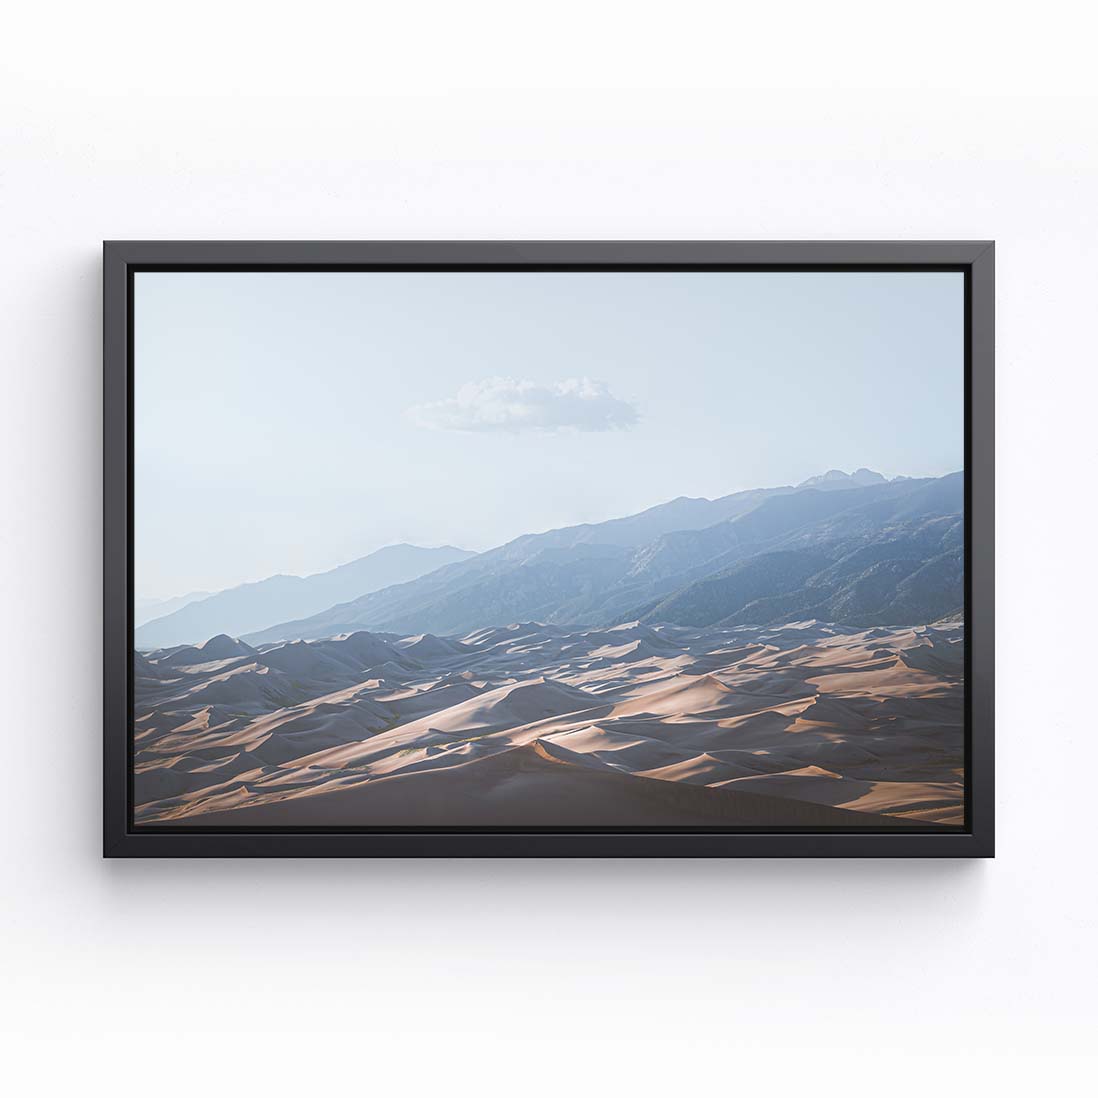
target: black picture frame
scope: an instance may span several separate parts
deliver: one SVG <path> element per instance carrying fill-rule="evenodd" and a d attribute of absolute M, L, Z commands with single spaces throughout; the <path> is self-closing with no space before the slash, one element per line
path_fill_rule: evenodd
<path fill-rule="evenodd" d="M 104 694 L 103 853 L 113 857 L 992 857 L 994 850 L 994 246 L 990 241 L 904 242 L 869 241 L 803 242 L 658 241 L 644 242 L 235 242 L 109 241 L 103 245 L 104 365 Z M 935 832 L 912 830 L 838 832 L 776 831 L 464 831 L 248 830 L 135 829 L 132 818 L 131 749 L 133 602 L 133 514 L 132 289 L 134 272 L 156 270 L 566 270 L 959 271 L 965 275 L 965 466 L 966 826 L 963 830 Z"/>

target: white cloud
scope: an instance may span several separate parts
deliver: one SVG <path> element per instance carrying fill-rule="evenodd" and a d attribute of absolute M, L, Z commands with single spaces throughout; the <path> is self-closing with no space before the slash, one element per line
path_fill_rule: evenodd
<path fill-rule="evenodd" d="M 614 396 L 603 382 L 587 378 L 568 379 L 549 385 L 505 377 L 494 377 L 462 386 L 453 397 L 412 407 L 408 413 L 418 425 L 432 430 L 478 432 L 518 432 L 603 431 L 630 427 L 638 421 L 637 412 L 631 404 Z"/>

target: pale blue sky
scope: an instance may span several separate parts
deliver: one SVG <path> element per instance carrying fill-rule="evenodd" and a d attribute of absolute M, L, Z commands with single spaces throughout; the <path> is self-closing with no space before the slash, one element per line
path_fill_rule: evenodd
<path fill-rule="evenodd" d="M 138 598 L 216 589 L 278 573 L 312 574 L 396 542 L 485 549 L 523 533 L 629 514 L 680 495 L 716 497 L 739 489 L 793 483 L 830 468 L 868 466 L 889 475 L 942 475 L 963 465 L 963 281 L 952 273 L 147 273 L 135 275 L 135 585 Z"/>

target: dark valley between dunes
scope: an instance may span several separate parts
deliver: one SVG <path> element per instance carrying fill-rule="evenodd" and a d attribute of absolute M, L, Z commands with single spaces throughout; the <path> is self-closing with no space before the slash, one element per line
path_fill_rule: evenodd
<path fill-rule="evenodd" d="M 138 826 L 580 827 L 951 828 L 964 824 L 963 476 L 887 480 L 865 469 L 850 475 L 833 472 L 796 486 L 737 493 L 715 500 L 681 498 L 626 518 L 524 536 L 484 553 L 415 549 L 385 563 L 411 572 L 378 587 L 376 561 L 363 592 L 313 613 L 256 629 L 212 628 L 220 614 L 267 614 L 283 603 L 207 598 L 142 628 L 185 628 L 189 643 L 154 646 L 138 635 L 134 663 L 134 806 Z M 294 596 L 308 605 L 331 586 L 347 591 L 344 572 Z"/>

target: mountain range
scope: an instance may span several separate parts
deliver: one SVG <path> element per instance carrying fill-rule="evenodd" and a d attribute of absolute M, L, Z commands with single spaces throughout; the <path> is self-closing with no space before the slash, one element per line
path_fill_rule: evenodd
<path fill-rule="evenodd" d="M 140 624 L 135 631 L 135 646 L 144 650 L 201 642 L 219 633 L 236 637 L 308 615 L 392 585 L 414 580 L 440 567 L 465 560 L 475 554 L 450 546 L 427 548 L 402 544 L 387 547 L 331 570 L 308 576 L 278 575 L 205 596 L 186 596 L 185 605 Z"/>
<path fill-rule="evenodd" d="M 526 620 L 573 626 L 608 626 L 635 620 L 698 627 L 764 625 L 812 617 L 851 626 L 917 624 L 959 616 L 963 606 L 964 480 L 962 472 L 938 478 L 887 478 L 866 468 L 849 474 L 834 470 L 797 485 L 740 492 L 713 500 L 681 497 L 632 516 L 523 536 L 487 552 L 452 560 L 412 578 L 362 590 L 346 601 L 330 600 L 324 608 L 245 631 L 220 622 L 204 634 L 231 633 L 256 646 L 293 639 L 314 639 L 362 630 L 459 635 L 484 627 Z M 148 626 L 138 631 L 138 647 L 151 647 Z M 176 613 L 183 614 L 214 600 L 204 600 Z"/>

